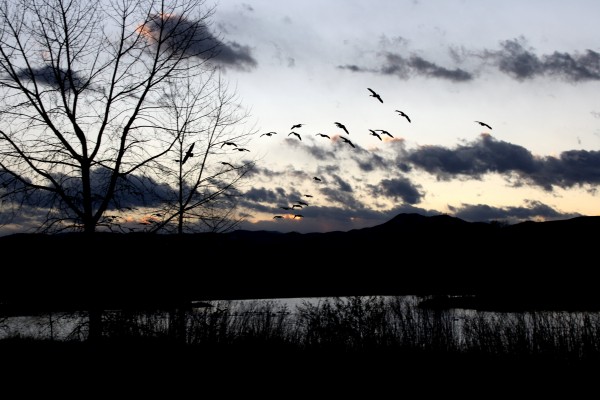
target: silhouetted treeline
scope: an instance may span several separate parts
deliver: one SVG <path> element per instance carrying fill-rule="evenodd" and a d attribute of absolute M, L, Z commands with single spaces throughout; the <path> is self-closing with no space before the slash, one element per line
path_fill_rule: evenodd
<path fill-rule="evenodd" d="M 181 306 L 192 300 L 333 296 L 422 294 L 427 295 L 475 295 L 489 298 L 518 300 L 545 299 L 559 307 L 561 299 L 577 303 L 597 304 L 596 278 L 598 271 L 595 232 L 600 226 L 600 217 L 584 217 L 552 222 L 529 222 L 513 225 L 471 223 L 446 215 L 427 217 L 416 214 L 401 214 L 388 222 L 375 227 L 342 232 L 300 234 L 259 231 L 242 231 L 177 235 L 97 233 L 92 235 L 74 234 L 41 235 L 21 234 L 0 237 L 0 248 L 5 256 L 0 271 L 0 299 L 5 303 L 19 304 L 23 307 L 86 308 L 91 303 L 103 309 L 120 308 L 126 303 L 133 308 L 163 304 L 167 307 Z"/>

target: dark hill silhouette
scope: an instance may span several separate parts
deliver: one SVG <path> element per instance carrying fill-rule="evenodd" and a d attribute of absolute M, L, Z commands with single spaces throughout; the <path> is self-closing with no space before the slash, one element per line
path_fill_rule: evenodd
<path fill-rule="evenodd" d="M 567 220 L 547 222 L 527 222 L 511 225 L 468 222 L 448 215 L 426 216 L 415 214 L 400 214 L 386 223 L 363 229 L 306 234 L 240 230 L 221 234 L 212 233 L 173 235 L 98 233 L 90 237 L 75 233 L 54 235 L 18 234 L 0 237 L 0 249 L 6 257 L 0 268 L 0 303 L 20 304 L 22 308 L 81 308 L 94 304 L 101 308 L 136 307 L 169 307 L 194 300 L 329 296 L 421 294 L 426 295 L 472 295 L 523 301 L 527 299 L 551 299 L 558 307 L 561 299 L 574 298 L 593 304 L 598 293 L 595 282 L 598 271 L 596 233 L 600 227 L 600 217 L 579 217 Z"/>

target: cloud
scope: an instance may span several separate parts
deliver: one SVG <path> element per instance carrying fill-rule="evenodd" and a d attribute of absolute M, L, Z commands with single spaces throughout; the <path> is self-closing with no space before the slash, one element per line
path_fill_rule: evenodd
<path fill-rule="evenodd" d="M 385 57 L 388 64 L 381 69 L 385 73 L 394 73 L 399 66 L 401 72 L 406 66 L 411 75 L 425 76 L 459 82 L 472 80 L 473 78 L 472 74 L 464 70 L 458 68 L 454 69 L 448 69 L 440 66 L 419 56 L 413 55 L 409 59 L 405 59 L 399 55 L 391 53 L 387 53 Z"/>
<path fill-rule="evenodd" d="M 244 198 L 249 201 L 256 202 L 268 202 L 274 204 L 276 204 L 281 201 L 282 197 L 285 197 L 285 189 L 279 188 L 276 190 L 267 189 L 263 187 L 260 188 L 253 188 L 249 190 L 244 193 Z"/>
<path fill-rule="evenodd" d="M 385 171 L 389 170 L 389 160 L 388 160 L 380 155 L 372 152 L 365 152 L 367 151 L 358 153 L 352 158 L 357 164 L 360 170 L 364 172 L 371 172 L 376 170 L 380 170 Z"/>
<path fill-rule="evenodd" d="M 539 168 L 537 161 L 528 150 L 520 146 L 497 140 L 487 134 L 482 134 L 479 139 L 469 144 L 459 146 L 453 149 L 435 145 L 423 146 L 413 151 L 407 152 L 398 159 L 397 163 L 409 162 L 414 166 L 435 175 L 441 180 L 448 180 L 459 175 L 463 175 L 478 178 L 487 173 L 495 172 L 500 173 L 519 171 L 526 173 L 532 173 Z"/>
<path fill-rule="evenodd" d="M 337 67 L 354 72 L 372 72 L 387 75 L 395 75 L 401 79 L 405 80 L 415 76 L 424 76 L 458 82 L 470 81 L 474 78 L 472 74 L 460 68 L 450 69 L 440 66 L 420 56 L 414 55 L 407 58 L 395 53 L 389 52 L 385 52 L 380 55 L 384 58 L 384 65 L 378 69 L 374 69 L 366 68 L 355 65 L 342 65 Z"/>
<path fill-rule="evenodd" d="M 236 42 L 227 42 L 229 43 L 220 42 L 220 44 L 216 54 L 213 60 L 219 63 L 224 64 L 227 66 L 232 66 L 242 70 L 256 68 L 257 62 L 253 57 L 249 46 L 242 45 Z"/>
<path fill-rule="evenodd" d="M 240 229 L 276 231 L 284 233 L 291 232 L 305 233 L 318 232 L 346 231 L 376 226 L 387 222 L 399 214 L 404 213 L 418 213 L 426 216 L 439 215 L 438 211 L 425 209 L 407 205 L 401 205 L 392 209 L 383 211 L 379 211 L 364 207 L 351 208 L 328 206 L 308 207 L 302 211 L 303 219 L 293 219 L 290 217 L 282 219 L 270 219 L 254 222 L 244 221 Z"/>
<path fill-rule="evenodd" d="M 600 80 L 600 54 L 591 50 L 586 50 L 583 54 L 573 53 L 555 52 L 537 57 L 532 48 L 526 48 L 526 43 L 524 38 L 502 41 L 500 51 L 485 51 L 485 58 L 494 60 L 499 70 L 518 80 L 524 80 L 546 75 L 562 77 L 566 80 L 576 82 L 588 80 Z"/>
<path fill-rule="evenodd" d="M 180 15 L 172 14 L 154 15 L 145 26 L 138 27 L 139 31 L 148 38 L 153 39 L 154 45 L 158 43 L 162 31 L 163 44 L 167 46 L 173 53 L 178 54 L 182 53 L 192 57 L 196 57 L 214 62 L 223 66 L 246 70 L 254 68 L 258 65 L 251 53 L 251 49 L 236 42 L 224 42 L 212 34 L 208 29 L 203 20 L 192 20 Z"/>
<path fill-rule="evenodd" d="M 562 213 L 547 205 L 538 201 L 531 201 L 526 201 L 526 206 L 494 207 L 483 204 L 472 205 L 468 204 L 464 204 L 459 207 L 449 206 L 449 209 L 453 212 L 454 216 L 470 222 L 481 222 L 502 221 L 511 224 L 528 220 L 555 220 L 573 218 L 581 215 L 576 213 Z"/>
<path fill-rule="evenodd" d="M 67 90 L 71 90 L 71 79 L 76 89 L 81 89 L 84 84 L 85 84 L 75 71 L 65 71 L 59 68 L 56 68 L 51 65 L 47 65 L 42 67 L 29 69 L 21 69 L 15 76 L 20 79 L 33 81 L 43 85 L 49 86 L 55 89 L 59 89 L 63 87 Z"/>
<path fill-rule="evenodd" d="M 514 39 L 502 41 L 498 50 L 469 51 L 463 48 L 449 47 L 450 58 L 457 63 L 468 61 L 479 62 L 492 67 L 516 80 L 521 81 L 544 76 L 558 77 L 570 82 L 593 81 L 600 80 L 600 53 L 589 49 L 582 52 L 575 52 L 571 53 L 555 51 L 551 53 L 540 55 L 536 54 L 533 48 L 527 46 L 526 38 L 521 37 Z M 377 55 L 382 58 L 383 66 L 376 68 L 371 68 L 355 64 L 339 65 L 338 68 L 357 73 L 369 73 L 387 75 L 394 75 L 401 79 L 405 80 L 415 76 L 420 76 L 446 80 L 454 82 L 467 82 L 475 79 L 475 75 L 471 72 L 461 68 L 449 68 L 441 66 L 421 56 L 414 54 L 407 57 L 393 52 L 385 51 Z"/>
<path fill-rule="evenodd" d="M 403 177 L 392 179 L 384 179 L 377 185 L 369 185 L 369 188 L 373 197 L 376 198 L 383 196 L 385 196 L 396 200 L 400 198 L 404 203 L 413 204 L 419 203 L 423 195 L 419 190 L 420 186 L 413 184 L 408 178 Z"/>
<path fill-rule="evenodd" d="M 567 188 L 578 185 L 582 186 L 586 184 L 593 185 L 600 183 L 600 151 L 572 150 L 561 153 L 559 157 L 537 157 L 524 147 L 495 139 L 488 134 L 482 134 L 478 139 L 470 143 L 452 149 L 439 146 L 426 146 L 398 155 L 397 163 L 409 163 L 436 176 L 439 180 L 449 180 L 453 178 L 468 177 L 479 179 L 485 174 L 494 173 L 516 176 L 522 180 L 535 184 L 548 191 L 552 190 L 554 186 Z"/>

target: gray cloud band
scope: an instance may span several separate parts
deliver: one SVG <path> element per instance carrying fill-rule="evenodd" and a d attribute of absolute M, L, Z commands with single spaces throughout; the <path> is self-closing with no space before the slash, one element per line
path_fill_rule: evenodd
<path fill-rule="evenodd" d="M 571 82 L 592 81 L 600 80 L 600 53 L 590 50 L 580 53 L 555 52 L 539 56 L 531 48 L 527 48 L 523 38 L 504 41 L 500 43 L 500 50 L 487 50 L 472 53 L 471 57 L 480 60 L 519 81 L 545 76 L 559 77 Z M 423 76 L 457 82 L 467 82 L 475 79 L 475 74 L 461 68 L 446 68 L 420 56 L 412 55 L 408 57 L 390 52 L 385 52 L 380 54 L 384 61 L 383 66 L 376 68 L 369 68 L 354 64 L 342 65 L 337 67 L 356 73 L 365 72 L 387 75 L 395 75 L 401 79 L 407 79 L 413 76 Z"/>

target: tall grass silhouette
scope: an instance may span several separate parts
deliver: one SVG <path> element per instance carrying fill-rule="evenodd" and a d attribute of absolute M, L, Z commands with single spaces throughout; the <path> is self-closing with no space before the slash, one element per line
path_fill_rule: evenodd
<path fill-rule="evenodd" d="M 420 298 L 411 296 L 355 296 L 323 298 L 311 301 L 304 300 L 293 308 L 279 300 L 211 301 L 209 307 L 187 310 L 182 314 L 156 310 L 138 311 L 117 310 L 103 312 L 104 340 L 108 342 L 178 343 L 193 348 L 217 350 L 221 349 L 259 349 L 267 351 L 370 353 L 466 356 L 551 360 L 563 362 L 600 361 L 600 312 L 549 312 L 541 311 L 510 313 L 454 309 L 446 310 L 430 309 L 419 306 Z M 85 341 L 85 318 L 75 315 L 80 321 L 79 325 L 69 321 L 73 333 L 64 337 L 63 341 Z M 4 330 L 4 341 L 24 336 L 8 330 L 9 320 L 5 318 L 0 330 Z M 179 324 L 185 328 L 183 334 L 174 338 L 172 324 Z M 40 318 L 39 325 L 49 318 Z M 56 324 L 60 319 L 54 318 L 51 323 Z M 48 336 L 39 340 L 53 340 Z"/>

